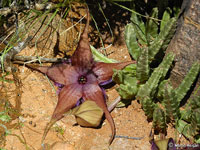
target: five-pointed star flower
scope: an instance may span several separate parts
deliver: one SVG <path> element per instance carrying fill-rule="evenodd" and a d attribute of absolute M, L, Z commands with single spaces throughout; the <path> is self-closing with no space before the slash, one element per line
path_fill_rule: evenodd
<path fill-rule="evenodd" d="M 65 63 L 59 64 L 52 67 L 37 67 L 37 70 L 47 75 L 51 80 L 55 82 L 64 85 L 58 95 L 58 102 L 56 107 L 53 113 L 52 118 L 53 122 L 57 121 L 62 118 L 64 113 L 77 106 L 81 99 L 85 101 L 88 100 L 92 100 L 104 111 L 106 119 L 107 119 L 111 127 L 112 131 L 112 136 L 109 143 L 111 143 L 114 137 L 115 133 L 115 126 L 112 118 L 107 108 L 105 97 L 101 88 L 100 85 L 106 83 L 112 79 L 113 69 L 121 69 L 130 64 L 135 62 L 131 61 L 132 62 L 117 63 L 111 63 L 95 62 L 93 58 L 89 43 L 88 35 L 89 17 L 89 12 L 88 17 L 86 25 L 84 30 L 81 36 L 79 41 L 78 46 L 71 58 L 71 63 Z"/>

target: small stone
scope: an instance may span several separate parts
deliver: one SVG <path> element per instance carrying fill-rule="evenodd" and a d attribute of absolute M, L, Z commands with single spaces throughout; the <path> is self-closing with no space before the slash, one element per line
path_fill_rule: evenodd
<path fill-rule="evenodd" d="M 21 116 L 19 116 L 19 118 L 20 122 L 24 123 L 26 120 Z"/>
<path fill-rule="evenodd" d="M 45 93 L 47 93 L 47 90 L 43 89 L 41 90 Z"/>

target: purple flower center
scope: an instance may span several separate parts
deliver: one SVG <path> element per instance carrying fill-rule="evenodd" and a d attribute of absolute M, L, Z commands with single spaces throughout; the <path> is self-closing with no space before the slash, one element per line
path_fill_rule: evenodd
<path fill-rule="evenodd" d="M 81 84 L 85 84 L 87 81 L 87 77 L 83 75 L 82 75 L 78 77 L 78 83 Z"/>

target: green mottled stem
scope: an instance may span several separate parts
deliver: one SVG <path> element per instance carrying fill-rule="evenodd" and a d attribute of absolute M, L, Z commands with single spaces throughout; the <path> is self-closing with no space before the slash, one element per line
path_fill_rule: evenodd
<path fill-rule="evenodd" d="M 144 85 L 140 86 L 140 87 L 137 94 L 136 98 L 138 99 L 142 99 L 147 96 L 147 97 L 151 97 L 151 93 L 158 87 L 158 82 L 159 84 L 160 79 L 162 76 L 163 69 L 159 68 L 156 68 L 149 79 Z"/>
<path fill-rule="evenodd" d="M 177 120 L 178 119 L 180 115 L 179 104 L 177 100 L 175 99 L 174 94 L 175 94 L 173 90 L 172 86 L 171 86 L 168 84 L 166 84 L 165 87 L 164 97 L 163 102 L 165 107 L 166 117 L 167 122 L 170 122 L 170 118 L 171 119 Z"/>
<path fill-rule="evenodd" d="M 182 82 L 176 90 L 175 89 L 176 98 L 180 104 L 181 101 L 185 96 L 191 87 L 194 81 L 199 73 L 200 69 L 200 67 L 199 62 L 198 64 L 197 62 L 193 64 L 190 70 Z"/>
<path fill-rule="evenodd" d="M 168 84 L 169 84 L 169 80 L 164 80 L 160 82 L 158 89 L 157 98 L 161 101 L 162 101 L 164 96 L 165 90 L 165 85 Z"/>
<path fill-rule="evenodd" d="M 167 126 L 164 112 L 162 109 L 157 106 L 154 111 L 153 114 L 153 125 L 154 129 L 160 132 L 165 133 L 166 131 Z"/>
<path fill-rule="evenodd" d="M 146 116 L 147 116 L 147 118 L 151 120 L 152 118 L 153 120 L 153 114 L 155 106 L 154 102 L 152 101 L 153 100 L 148 97 L 145 97 L 145 98 L 141 100 L 142 107 L 144 111 Z"/>
<path fill-rule="evenodd" d="M 126 45 L 131 56 L 136 60 L 137 60 L 139 55 L 140 55 L 141 49 L 139 46 L 139 45 L 137 41 L 136 33 L 134 27 L 135 26 L 131 23 L 129 24 L 127 24 L 125 28 L 125 39 Z"/>
<path fill-rule="evenodd" d="M 174 29 L 176 25 L 176 20 L 175 18 L 171 18 L 166 24 L 164 28 L 159 34 L 157 37 L 150 46 L 149 49 L 149 61 L 151 62 L 162 47 L 169 43 L 169 40 L 167 39 L 171 39 L 173 34 L 174 34 L 174 30 L 175 31 Z M 173 30 L 173 33 L 170 32 L 172 32 Z"/>
<path fill-rule="evenodd" d="M 148 55 L 148 48 L 144 48 L 146 49 L 143 49 L 138 59 L 137 64 L 136 76 L 138 80 L 142 83 L 144 83 L 147 79 L 148 81 L 149 74 L 149 70 L 150 70 L 149 66 Z"/>
<path fill-rule="evenodd" d="M 168 53 L 164 58 L 160 65 L 159 64 L 159 68 L 163 68 L 163 74 L 161 75 L 163 75 L 161 80 L 163 80 L 165 77 L 171 66 L 175 56 L 176 55 L 172 53 Z"/>

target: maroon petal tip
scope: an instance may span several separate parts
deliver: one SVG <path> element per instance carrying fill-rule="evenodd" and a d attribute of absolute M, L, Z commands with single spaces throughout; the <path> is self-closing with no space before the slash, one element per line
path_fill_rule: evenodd
<path fill-rule="evenodd" d="M 106 119 L 107 119 L 110 125 L 112 131 L 112 135 L 109 142 L 111 144 L 114 138 L 115 134 L 115 127 L 114 122 L 111 115 L 110 114 L 107 108 L 107 107 L 103 94 L 102 90 L 98 85 L 97 81 L 95 82 L 94 80 L 94 82 L 83 87 L 83 98 L 86 100 L 90 100 L 95 101 L 96 104 L 104 111 Z"/>
<path fill-rule="evenodd" d="M 52 118 L 53 119 L 60 120 L 63 116 L 64 118 L 64 113 L 68 112 L 71 109 L 75 106 L 76 106 L 77 102 L 82 96 L 82 87 L 77 84 L 73 84 L 69 86 L 64 86 L 61 90 L 60 94 L 59 92 L 58 102 L 56 107 L 53 113 Z"/>
<path fill-rule="evenodd" d="M 75 66 L 76 66 L 84 68 L 91 69 L 91 68 L 93 64 L 93 60 L 92 53 L 90 47 L 88 36 L 88 31 L 90 19 L 89 12 L 89 10 L 87 10 L 87 22 L 83 32 L 81 35 L 78 45 L 74 53 L 71 58 L 72 62 L 72 65 Z"/>
<path fill-rule="evenodd" d="M 97 76 L 98 82 L 99 83 L 101 83 L 107 81 L 112 78 L 113 73 L 113 69 L 118 69 L 118 70 L 122 69 L 128 65 L 129 65 L 137 62 L 133 61 L 128 61 L 130 62 L 114 63 L 108 63 L 98 62 L 96 63 L 94 68 L 93 69 L 94 74 Z"/>

